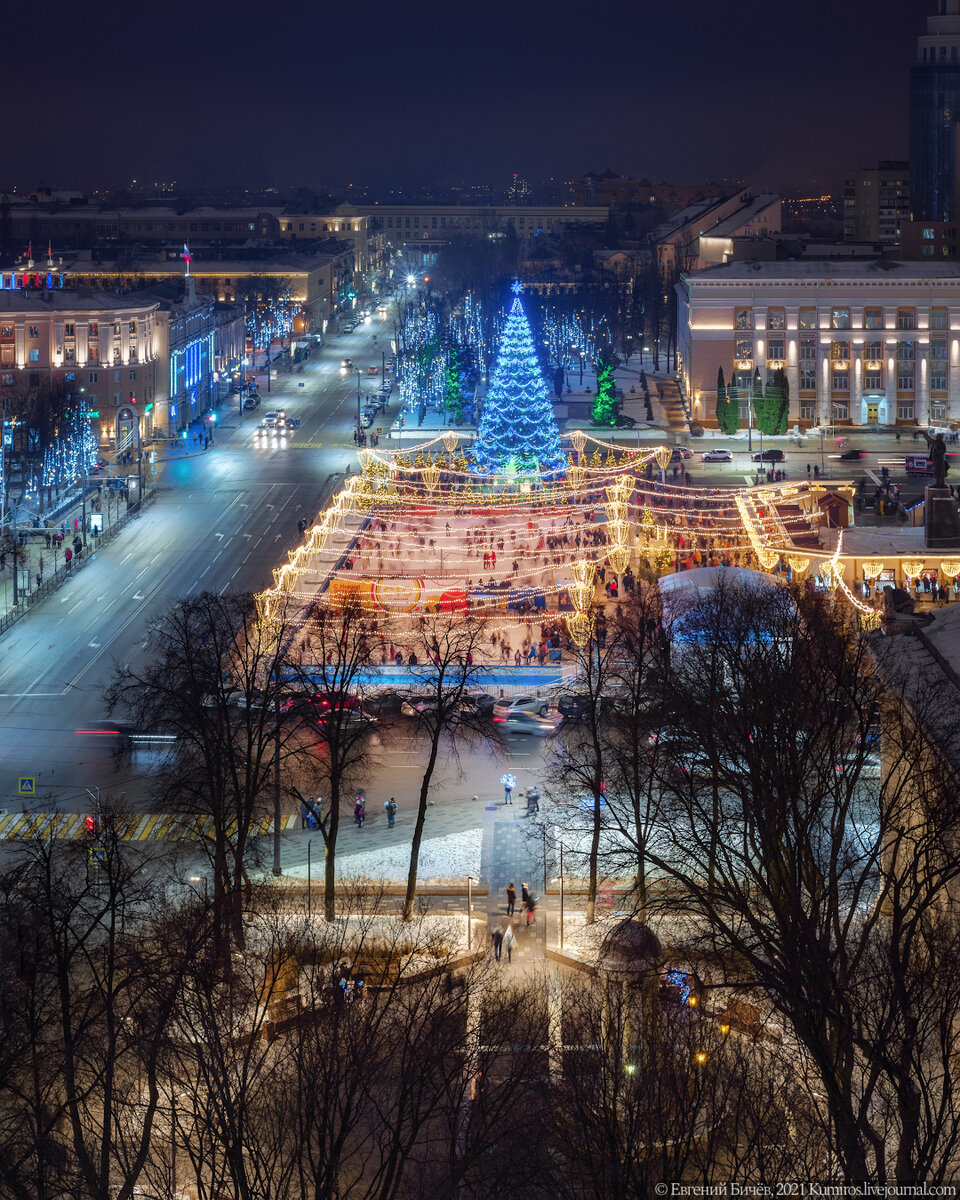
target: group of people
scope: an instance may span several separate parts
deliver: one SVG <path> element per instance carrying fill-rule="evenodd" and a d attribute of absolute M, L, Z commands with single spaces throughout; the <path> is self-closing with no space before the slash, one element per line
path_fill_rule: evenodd
<path fill-rule="evenodd" d="M 355 800 L 354 809 L 354 821 L 358 828 L 362 828 L 366 816 L 365 797 L 361 791 Z M 398 806 L 395 797 L 391 797 L 383 803 L 388 820 L 388 828 L 394 828 L 396 823 L 396 817 Z"/>
<path fill-rule="evenodd" d="M 507 903 L 507 914 L 491 931 L 491 940 L 495 961 L 501 961 L 502 953 L 506 949 L 508 963 L 512 961 L 512 951 L 518 943 L 511 918 L 515 916 L 517 897 L 515 885 L 512 881 L 506 889 Z M 527 927 L 535 918 L 537 898 L 532 895 L 529 884 L 525 882 L 521 884 L 521 901 Z"/>

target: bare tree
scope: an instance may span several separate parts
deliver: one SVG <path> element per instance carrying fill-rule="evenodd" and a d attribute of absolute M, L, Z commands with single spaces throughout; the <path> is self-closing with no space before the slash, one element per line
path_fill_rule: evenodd
<path fill-rule="evenodd" d="M 252 835 L 260 818 L 272 811 L 278 770 L 303 758 L 305 748 L 298 720 L 279 721 L 278 713 L 289 701 L 289 647 L 299 628 L 283 613 L 270 622 L 261 621 L 252 594 L 203 594 L 183 599 L 157 619 L 148 630 L 145 662 L 142 666 L 118 665 L 105 697 L 111 711 L 124 710 L 141 729 L 175 735 L 168 765 L 156 778 L 157 801 L 168 811 L 196 815 L 202 846 L 210 861 L 221 934 L 230 928 L 235 939 L 242 939 L 241 906 L 253 844 Z"/>
<path fill-rule="evenodd" d="M 316 820 L 325 844 L 324 911 L 326 920 L 333 921 L 336 914 L 336 854 L 342 806 L 360 766 L 368 760 L 370 752 L 370 727 L 361 705 L 364 674 L 370 664 L 377 633 L 375 621 L 357 604 L 344 604 L 338 607 L 316 607 L 303 630 L 308 643 L 307 664 L 297 670 L 306 701 L 301 711 L 319 740 L 321 751 L 314 761 L 326 799 L 300 788 L 294 793 Z"/>
<path fill-rule="evenodd" d="M 785 1020 L 816 1072 L 824 1115 L 830 1120 L 838 1175 L 845 1180 L 898 1181 L 949 1178 L 957 1169 L 956 1040 L 960 995 L 952 980 L 935 978 L 935 963 L 956 944 L 958 926 L 948 899 L 960 873 L 960 835 L 956 777 L 939 746 L 957 746 L 957 722 L 947 703 L 920 680 L 907 688 L 886 665 L 887 648 L 859 635 L 829 599 L 797 589 L 726 586 L 698 599 L 673 627 L 675 638 L 667 698 L 678 725 L 662 775 L 663 817 L 650 858 L 670 883 L 658 906 L 671 921 L 682 919 L 693 940 L 726 966 L 733 984 L 759 984 Z M 874 743 L 876 707 L 884 713 L 882 743 Z"/>
<path fill-rule="evenodd" d="M 48 840 L 27 846 L 21 863 L 5 876 L 1 898 L 4 1019 L 2 1033 L 5 1076 L 0 1097 L 0 1179 L 7 1194 L 24 1199 L 76 1193 L 102 1200 L 132 1198 L 148 1160 L 160 1101 L 163 1051 L 178 1004 L 184 964 L 206 943 L 206 926 L 187 912 L 172 916 L 161 900 L 158 874 L 143 852 L 116 836 L 108 813 L 98 834 L 99 866 L 87 870 L 88 845 Z"/>
<path fill-rule="evenodd" d="M 423 694 L 417 705 L 413 733 L 426 742 L 427 759 L 421 779 L 403 910 L 406 921 L 412 919 L 415 902 L 420 851 L 431 787 L 444 738 L 448 740 L 452 753 L 456 754 L 458 744 L 478 737 L 491 736 L 491 729 L 468 700 L 469 689 L 478 675 L 473 659 L 479 650 L 484 627 L 483 620 L 470 615 L 456 619 L 445 616 L 427 616 L 418 621 L 411 646 L 421 665 L 414 670 L 416 685 Z"/>

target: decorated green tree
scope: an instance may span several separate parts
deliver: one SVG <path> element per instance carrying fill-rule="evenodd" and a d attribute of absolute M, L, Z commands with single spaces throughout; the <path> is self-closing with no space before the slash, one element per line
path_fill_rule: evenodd
<path fill-rule="evenodd" d="M 723 369 L 721 365 L 718 369 L 716 413 L 718 427 L 723 434 L 733 435 L 739 427 L 738 407 L 735 389 L 731 383 L 729 390 L 726 386 Z"/>
<path fill-rule="evenodd" d="M 464 420 L 464 400 L 462 386 L 462 374 L 458 350 L 454 347 L 449 353 L 445 370 L 444 391 L 444 404 L 453 424 L 462 424 Z"/>
<path fill-rule="evenodd" d="M 504 474 L 512 471 L 553 473 L 564 471 L 566 463 L 548 390 L 542 375 L 531 331 L 520 298 L 521 285 L 517 282 L 512 286 L 515 296 L 501 339 L 499 353 L 484 404 L 474 451 L 475 469 L 482 474 Z"/>
<path fill-rule="evenodd" d="M 617 402 L 613 363 L 607 351 L 603 348 L 600 352 L 597 363 L 597 388 L 591 412 L 591 418 L 594 425 L 609 426 L 615 425 L 617 412 Z"/>
<path fill-rule="evenodd" d="M 766 401 L 761 377 L 759 369 L 755 369 L 752 388 L 752 403 L 753 415 L 756 426 L 762 433 L 768 434 L 772 431 L 767 426 Z"/>
<path fill-rule="evenodd" d="M 775 373 L 772 385 L 768 386 L 768 406 L 771 412 L 772 431 L 774 435 L 783 436 L 787 432 L 789 416 L 789 384 L 783 368 L 778 368 Z"/>

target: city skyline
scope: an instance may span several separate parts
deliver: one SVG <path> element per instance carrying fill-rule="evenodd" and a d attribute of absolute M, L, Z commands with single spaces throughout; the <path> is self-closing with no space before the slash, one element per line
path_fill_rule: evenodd
<path fill-rule="evenodd" d="M 801 23 L 774 20 L 758 0 L 741 0 L 729 47 L 713 5 L 689 0 L 680 24 L 674 10 L 610 0 L 588 11 L 568 0 L 552 7 L 491 5 L 487 20 L 466 26 L 447 8 L 429 0 L 412 16 L 371 0 L 360 16 L 348 10 L 301 14 L 294 33 L 289 25 L 261 27 L 241 5 L 225 21 L 219 9 L 173 5 L 157 30 L 147 18 L 109 3 L 96 24 L 58 0 L 43 35 L 49 58 L 72 64 L 38 85 L 36 59 L 25 55 L 8 66 L 8 89 L 30 118 L 13 124 L 6 139 L 3 187 L 96 187 L 125 181 L 175 178 L 183 185 L 305 186 L 431 182 L 455 177 L 495 182 L 516 172 L 527 178 L 578 178 L 591 169 L 685 183 L 727 177 L 787 190 L 836 187 L 845 172 L 878 159 L 907 156 L 908 71 L 931 4 L 857 3 L 840 8 L 812 0 Z M 37 33 L 23 13 L 12 15 L 9 45 L 29 46 Z M 84 134 L 68 121 L 80 85 L 89 124 Z"/>

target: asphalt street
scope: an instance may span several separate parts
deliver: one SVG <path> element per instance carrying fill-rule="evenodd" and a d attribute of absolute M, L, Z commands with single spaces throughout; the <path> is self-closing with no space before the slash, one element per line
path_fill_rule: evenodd
<path fill-rule="evenodd" d="M 331 337 L 327 346 L 313 352 L 303 372 L 282 373 L 254 413 L 221 412 L 213 446 L 206 454 L 186 455 L 172 447 L 158 469 L 159 498 L 125 532 L 70 582 L 35 609 L 3 638 L 0 659 L 0 808 L 12 811 L 35 806 L 17 796 L 20 776 L 35 778 L 37 799 L 46 795 L 67 811 L 90 805 L 84 789 L 97 787 L 139 799 L 143 777 L 155 765 L 147 752 L 118 770 L 103 739 L 76 735 L 106 716 L 101 694 L 117 662 L 133 662 L 143 653 L 145 632 L 150 622 L 183 595 L 200 591 L 259 590 L 270 582 L 272 570 L 298 540 L 297 521 L 314 518 L 347 469 L 357 470 L 352 433 L 356 410 L 357 376 L 341 373 L 340 360 L 347 355 L 361 367 L 381 364 L 375 335 L 388 355 L 392 321 L 374 319 L 351 334 Z M 253 433 L 264 412 L 281 406 L 302 422 L 282 446 L 260 446 Z M 361 381 L 364 390 L 374 391 L 380 376 Z"/>

